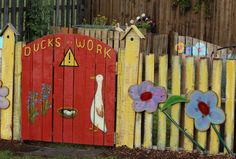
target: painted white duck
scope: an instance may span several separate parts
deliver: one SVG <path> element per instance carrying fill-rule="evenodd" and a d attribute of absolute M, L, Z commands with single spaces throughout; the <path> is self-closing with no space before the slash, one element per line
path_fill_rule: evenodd
<path fill-rule="evenodd" d="M 99 74 L 96 76 L 97 88 L 94 99 L 93 99 L 90 112 L 90 117 L 91 121 L 96 128 L 101 130 L 102 131 L 106 133 L 107 132 L 107 128 L 105 123 L 104 110 L 103 100 L 102 93 L 102 89 L 103 75 Z M 93 129 L 94 128 L 91 128 L 95 131 L 97 131 Z"/>

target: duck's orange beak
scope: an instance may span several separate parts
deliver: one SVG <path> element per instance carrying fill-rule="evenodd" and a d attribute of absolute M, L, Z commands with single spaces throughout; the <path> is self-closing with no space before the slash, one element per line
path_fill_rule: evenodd
<path fill-rule="evenodd" d="M 95 76 L 91 76 L 90 78 L 91 80 L 95 80 L 96 77 Z"/>

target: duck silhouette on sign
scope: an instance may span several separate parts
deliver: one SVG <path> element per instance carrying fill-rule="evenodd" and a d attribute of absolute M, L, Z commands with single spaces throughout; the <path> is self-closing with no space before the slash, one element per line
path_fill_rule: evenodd
<path fill-rule="evenodd" d="M 107 126 L 106 128 L 105 118 L 104 107 L 102 93 L 103 75 L 99 74 L 96 76 L 97 88 L 93 101 L 92 102 L 92 103 L 90 111 L 90 118 L 93 125 L 90 129 L 91 130 L 96 131 L 94 132 L 98 131 L 98 129 L 105 133 L 107 132 Z"/>

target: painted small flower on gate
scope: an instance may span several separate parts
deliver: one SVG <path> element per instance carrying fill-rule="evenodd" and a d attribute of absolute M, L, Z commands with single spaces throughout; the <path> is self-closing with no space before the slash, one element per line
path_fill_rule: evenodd
<path fill-rule="evenodd" d="M 183 42 L 180 42 L 176 44 L 175 47 L 175 51 L 176 51 L 180 54 L 182 54 L 184 52 L 185 46 Z"/>
<path fill-rule="evenodd" d="M 196 56 L 206 56 L 207 54 L 207 48 L 205 44 L 200 42 L 198 43 L 196 43 L 193 47 L 193 55 Z"/>
<path fill-rule="evenodd" d="M 151 113 L 156 111 L 158 104 L 165 101 L 167 97 L 167 95 L 166 90 L 162 87 L 158 87 L 160 86 L 155 87 L 152 82 L 147 81 L 143 81 L 140 85 L 134 85 L 130 87 L 128 92 L 129 92 L 130 97 L 134 100 L 133 104 L 133 108 L 135 112 L 140 112 L 145 111 Z"/>
<path fill-rule="evenodd" d="M 225 120 L 225 115 L 223 111 L 219 108 L 217 106 L 217 100 L 218 102 L 217 95 L 212 91 L 208 91 L 204 93 L 200 91 L 193 91 L 193 92 L 190 97 L 190 101 L 187 105 L 186 110 L 187 115 L 190 117 L 195 119 L 195 128 L 201 131 L 205 131 L 209 129 L 211 123 L 214 124 L 222 124 Z"/>

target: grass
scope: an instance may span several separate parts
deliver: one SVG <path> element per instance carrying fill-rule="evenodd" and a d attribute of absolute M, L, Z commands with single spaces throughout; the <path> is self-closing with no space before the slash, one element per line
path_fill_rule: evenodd
<path fill-rule="evenodd" d="M 49 159 L 75 159 L 78 157 L 68 157 L 64 156 L 58 157 L 42 157 L 38 156 L 22 155 L 16 155 L 9 151 L 0 151 L 0 159 L 46 159 L 44 158 Z M 96 157 L 96 159 L 116 159 L 116 157 L 110 157 L 106 158 L 100 157 Z M 95 159 L 92 157 L 80 157 L 80 159 Z"/>

